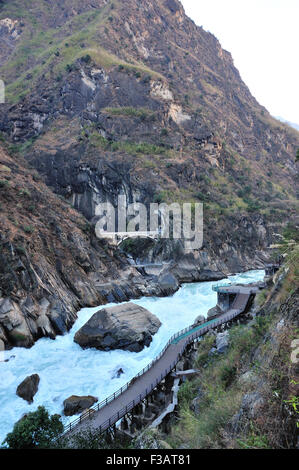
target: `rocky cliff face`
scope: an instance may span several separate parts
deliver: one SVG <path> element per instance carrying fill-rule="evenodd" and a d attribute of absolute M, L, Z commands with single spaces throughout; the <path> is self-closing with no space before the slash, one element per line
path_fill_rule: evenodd
<path fill-rule="evenodd" d="M 131 302 L 124 304 L 102 309 L 95 313 L 81 329 L 75 334 L 74 341 L 84 348 L 94 348 L 106 351 L 117 349 L 127 350 L 133 352 L 139 352 L 143 350 L 145 346 L 149 346 L 152 340 L 152 336 L 156 334 L 161 325 L 161 323 L 157 317 L 146 309 Z"/>
<path fill-rule="evenodd" d="M 180 3 L 174 0 L 114 2 L 108 1 L 65 1 L 61 11 L 53 1 L 48 9 L 38 0 L 34 0 L 29 15 L 22 2 L 3 2 L 1 9 L 1 36 L 5 45 L 1 57 L 1 73 L 6 81 L 7 103 L 0 109 L 0 130 L 43 176 L 47 184 L 70 201 L 91 221 L 97 203 L 108 200 L 114 202 L 118 194 L 127 194 L 128 202 L 179 201 L 203 201 L 206 207 L 206 240 L 214 246 L 218 243 L 210 239 L 211 228 L 218 224 L 227 238 L 232 227 L 237 228 L 241 219 L 254 230 L 258 213 L 259 227 L 275 223 L 278 227 L 285 218 L 284 208 L 294 211 L 295 152 L 299 144 L 298 133 L 272 118 L 267 111 L 258 104 L 242 81 L 229 53 L 223 50 L 215 38 L 187 18 Z M 259 236 L 253 243 L 263 249 L 268 242 L 268 236 L 261 242 Z M 241 241 L 244 247 L 250 235 Z M 223 214 L 228 224 L 220 220 Z"/>
<path fill-rule="evenodd" d="M 63 334 L 71 327 L 77 317 L 75 312 L 83 306 L 93 306 L 112 301 L 126 300 L 146 293 L 146 282 L 138 272 L 128 264 L 127 259 L 110 246 L 102 243 L 95 237 L 88 221 L 70 206 L 55 195 L 41 181 L 36 171 L 27 169 L 19 158 L 12 158 L 0 147 L 0 228 L 0 338 L 2 346 L 30 346 L 39 338 L 45 336 L 53 338 L 58 334 Z"/>
<path fill-rule="evenodd" d="M 113 1 L 103 0 L 66 0 L 62 2 L 33 0 L 28 10 L 26 1 L 13 0 L 0 2 L 0 73 L 6 84 L 6 103 L 0 106 L 0 130 L 9 150 L 35 168 L 45 183 L 72 205 L 74 209 L 55 198 L 55 217 L 65 220 L 68 208 L 70 221 L 64 225 L 74 251 L 69 255 L 64 255 L 63 236 L 53 226 L 51 233 L 59 242 L 59 249 L 54 246 L 50 266 L 53 278 L 45 284 L 52 294 L 56 291 L 64 306 L 54 307 L 53 318 L 65 318 L 60 326 L 45 326 L 52 336 L 54 330 L 62 331 L 74 320 L 68 310 L 70 305 L 90 305 L 99 300 L 99 291 L 89 279 L 100 277 L 100 284 L 111 275 L 112 280 L 126 261 L 114 250 L 99 256 L 91 235 L 71 229 L 72 219 L 81 220 L 77 210 L 94 225 L 95 207 L 100 202 L 110 201 L 115 205 L 118 194 L 125 194 L 128 202 L 204 202 L 205 220 L 203 250 L 186 253 L 181 243 L 163 242 L 142 248 L 137 245 L 134 256 L 143 261 L 174 261 L 173 269 L 180 280 L 203 280 L 209 278 L 211 271 L 231 272 L 262 266 L 267 248 L 274 236 L 295 213 L 295 155 L 299 142 L 299 133 L 274 119 L 254 99 L 235 68 L 230 54 L 222 49 L 215 37 L 198 27 L 186 16 L 178 0 Z M 36 281 L 29 264 L 9 285 L 16 291 L 22 277 L 23 292 L 30 292 Z M 19 264 L 19 257 L 8 243 L 5 249 L 4 273 L 8 265 Z M 11 242 L 15 229 L 1 229 L 1 239 Z M 43 272 L 49 272 L 49 260 L 42 257 L 38 262 Z M 35 249 L 36 259 L 47 244 L 41 238 Z M 42 196 L 48 189 L 39 182 L 33 187 Z M 49 226 L 53 208 L 50 201 L 48 211 L 43 210 Z M 14 219 L 24 217 L 24 210 L 14 208 Z M 34 337 L 41 335 L 42 328 L 32 333 Z M 4 314 L 16 309 L 13 304 Z M 22 255 L 21 263 L 26 264 L 26 256 Z M 45 313 L 52 308 L 43 304 Z M 12 202 L 7 201 L 7 214 Z M 64 256 L 69 260 L 65 266 Z"/>
<path fill-rule="evenodd" d="M 69 204 L 57 196 L 43 183 L 35 170 L 27 167 L 20 157 L 10 157 L 4 148 L 0 147 L 0 333 L 0 350 L 14 346 L 31 347 L 37 339 L 44 337 L 54 338 L 58 334 L 63 334 L 69 330 L 77 318 L 77 311 L 82 307 L 124 301 L 144 295 L 167 295 L 176 291 L 180 284 L 173 278 L 171 283 L 163 276 L 141 274 L 137 269 L 129 264 L 127 258 L 114 247 L 97 239 L 89 222 Z"/>

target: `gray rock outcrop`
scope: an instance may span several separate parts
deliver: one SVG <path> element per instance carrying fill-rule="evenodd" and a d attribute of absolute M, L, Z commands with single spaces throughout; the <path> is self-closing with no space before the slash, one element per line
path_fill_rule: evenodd
<path fill-rule="evenodd" d="M 247 371 L 247 372 L 241 375 L 238 380 L 240 384 L 249 388 L 252 387 L 252 388 L 256 387 L 257 384 L 259 380 L 257 375 L 252 371 Z"/>
<path fill-rule="evenodd" d="M 205 321 L 206 320 L 204 316 L 203 315 L 199 315 L 198 318 L 197 316 L 194 322 L 194 326 L 195 325 L 199 324 Z"/>
<path fill-rule="evenodd" d="M 106 308 L 100 310 L 93 315 L 90 319 L 76 334 L 74 340 L 77 343 L 83 348 L 94 348 L 107 351 L 117 349 L 127 350 L 133 352 L 138 352 L 151 343 L 153 335 L 157 332 L 161 325 L 161 323 L 157 317 L 144 308 L 131 302 L 119 305 L 114 307 Z"/>
<path fill-rule="evenodd" d="M 73 395 L 68 398 L 63 402 L 64 410 L 64 415 L 67 416 L 72 416 L 75 414 L 81 413 L 83 411 L 90 408 L 92 406 L 98 401 L 98 398 L 93 396 L 77 396 Z"/>
<path fill-rule="evenodd" d="M 17 388 L 16 394 L 25 400 L 29 403 L 33 403 L 33 398 L 37 392 L 38 391 L 38 387 L 40 380 L 40 378 L 38 374 L 34 374 L 32 375 L 27 377 L 21 382 Z"/>
<path fill-rule="evenodd" d="M 208 311 L 207 316 L 208 319 L 214 317 L 219 316 L 223 313 L 221 309 L 220 309 L 218 305 L 216 305 L 216 306 L 212 308 Z"/>
<path fill-rule="evenodd" d="M 179 283 L 175 276 L 173 274 L 169 273 L 164 273 L 166 274 L 161 274 L 158 279 L 158 283 L 164 295 L 170 295 L 177 291 L 179 287 Z"/>
<path fill-rule="evenodd" d="M 224 353 L 228 350 L 229 344 L 229 333 L 230 332 L 226 331 L 225 332 L 217 334 L 216 339 L 216 345 L 217 351 L 219 354 L 223 354 Z"/>
<path fill-rule="evenodd" d="M 256 418 L 260 412 L 264 404 L 264 399 L 260 392 L 254 392 L 252 393 L 244 394 L 239 412 L 234 415 L 230 423 L 233 434 L 237 433 L 243 428 L 247 428 L 250 419 Z"/>

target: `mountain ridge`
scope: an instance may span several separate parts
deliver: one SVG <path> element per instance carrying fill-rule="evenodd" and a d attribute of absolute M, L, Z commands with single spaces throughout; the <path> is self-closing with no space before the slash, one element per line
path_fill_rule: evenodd
<path fill-rule="evenodd" d="M 35 169 L 43 182 L 75 211 L 81 212 L 90 225 L 92 231 L 97 220 L 95 209 L 99 202 L 111 202 L 115 207 L 119 193 L 127 195 L 127 203 L 178 202 L 204 202 L 204 247 L 200 250 L 185 252 L 182 242 L 169 240 L 138 245 L 132 251 L 141 262 L 175 262 L 174 273 L 181 282 L 208 279 L 207 273 L 231 273 L 262 266 L 269 257 L 269 247 L 288 222 L 295 222 L 297 205 L 295 182 L 297 175 L 295 157 L 299 144 L 299 133 L 271 117 L 267 110 L 258 103 L 242 80 L 229 52 L 224 51 L 216 38 L 199 27 L 185 15 L 182 5 L 176 0 L 142 1 L 66 0 L 58 5 L 54 0 L 45 3 L 40 0 L 3 1 L 0 7 L 0 36 L 3 46 L 0 53 L 0 73 L 6 84 L 6 103 L 0 106 L 0 124 L 1 138 L 5 145 L 7 158 L 24 162 L 24 168 Z M 3 243 L 12 242 L 15 232 L 14 224 L 9 224 L 6 232 L 2 224 Z M 85 302 L 82 296 L 74 301 L 74 310 Z M 113 273 L 127 268 L 116 263 Z M 110 252 L 111 264 L 119 251 Z M 43 218 L 43 231 L 47 230 L 47 220 Z M 20 301 L 27 295 L 23 289 Z M 76 262 L 68 258 L 74 269 Z M 94 303 L 99 293 L 95 290 Z M 8 217 L 10 208 L 5 204 Z"/>
<path fill-rule="evenodd" d="M 299 131 L 299 124 L 289 121 L 279 116 L 277 117 L 276 118 L 276 119 L 284 123 L 285 124 L 286 124 L 298 131 Z"/>

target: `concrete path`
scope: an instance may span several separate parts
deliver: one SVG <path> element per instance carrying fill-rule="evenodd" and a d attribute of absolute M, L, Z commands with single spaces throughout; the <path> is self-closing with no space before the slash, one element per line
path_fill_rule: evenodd
<path fill-rule="evenodd" d="M 165 348 L 155 361 L 141 375 L 136 377 L 128 384 L 103 402 L 95 406 L 89 410 L 79 418 L 65 428 L 66 436 L 70 436 L 76 433 L 90 429 L 96 431 L 100 434 L 116 423 L 129 412 L 138 404 L 175 368 L 188 344 L 189 344 L 212 329 L 231 320 L 242 313 L 246 308 L 251 294 L 256 293 L 257 288 L 244 287 L 236 288 L 234 285 L 233 290 L 237 295 L 231 309 L 217 318 L 206 322 L 197 326 L 192 326 L 175 335 L 168 343 Z"/>

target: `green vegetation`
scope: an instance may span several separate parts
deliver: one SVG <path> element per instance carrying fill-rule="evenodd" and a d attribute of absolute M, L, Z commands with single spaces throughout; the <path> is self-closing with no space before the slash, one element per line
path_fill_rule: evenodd
<path fill-rule="evenodd" d="M 34 231 L 34 227 L 31 225 L 25 225 L 27 226 L 23 226 L 23 228 L 24 232 L 28 234 L 32 234 Z"/>
<path fill-rule="evenodd" d="M 210 200 L 209 196 L 201 191 L 198 191 L 195 195 L 195 197 L 199 200 L 203 202 L 208 202 Z"/>
<path fill-rule="evenodd" d="M 179 194 L 171 190 L 162 190 L 155 194 L 153 200 L 154 203 L 171 203 L 174 201 L 179 203 L 179 201 L 176 197 L 176 194 L 179 198 Z"/>
<path fill-rule="evenodd" d="M 5 165 L 0 165 L 0 172 L 11 173 L 11 169 Z"/>
<path fill-rule="evenodd" d="M 30 191 L 26 188 L 22 189 L 19 192 L 19 196 L 27 196 L 29 199 L 31 196 L 31 195 Z"/>
<path fill-rule="evenodd" d="M 106 439 L 104 435 L 100 436 L 88 429 L 88 430 L 76 433 L 72 438 L 71 442 L 64 437 L 58 439 L 53 447 L 60 449 L 75 449 L 79 450 L 88 449 L 127 449 L 131 448 L 131 444 L 129 439 L 125 442 L 124 438 L 120 439 L 117 436 L 113 439 Z"/>
<path fill-rule="evenodd" d="M 155 113 L 151 110 L 147 108 L 122 107 L 115 108 L 109 107 L 103 109 L 103 112 L 113 116 L 123 116 L 140 118 L 142 120 L 151 119 L 149 120 L 154 120 L 155 118 Z"/>
<path fill-rule="evenodd" d="M 283 232 L 283 235 L 285 242 L 290 242 L 291 240 L 296 242 L 299 243 L 299 233 L 298 229 L 294 224 L 290 223 L 286 226 L 286 227 Z"/>
<path fill-rule="evenodd" d="M 10 185 L 9 181 L 5 180 L 0 180 L 0 189 L 8 188 Z"/>
<path fill-rule="evenodd" d="M 122 151 L 132 155 L 138 154 L 153 155 L 158 155 L 166 153 L 166 148 L 144 142 L 140 143 L 125 141 L 111 141 L 105 138 L 96 132 L 92 132 L 89 137 L 89 140 L 92 146 L 101 148 L 105 150 L 114 152 L 117 151 Z"/>
<path fill-rule="evenodd" d="M 238 443 L 240 448 L 243 449 L 265 449 L 270 447 L 269 444 L 267 437 L 263 435 L 260 435 L 256 429 L 254 427 L 252 423 L 250 423 L 250 431 L 246 438 L 242 439 L 237 439 L 237 443 Z"/>
<path fill-rule="evenodd" d="M 22 449 L 45 448 L 49 448 L 53 446 L 53 440 L 57 438 L 63 431 L 63 427 L 59 415 L 50 416 L 47 410 L 43 407 L 39 405 L 37 411 L 28 413 L 14 425 L 13 431 L 7 435 L 3 445 L 11 449 Z"/>
<path fill-rule="evenodd" d="M 19 255 L 24 255 L 26 254 L 26 250 L 25 250 L 24 246 L 20 245 L 16 247 L 16 250 Z"/>
<path fill-rule="evenodd" d="M 267 294 L 266 290 L 262 290 L 262 291 L 258 293 L 256 297 L 256 301 L 257 305 L 261 306 L 266 301 L 267 295 Z"/>
<path fill-rule="evenodd" d="M 243 326 L 233 327 L 230 331 L 230 346 L 227 354 L 210 356 L 209 352 L 215 340 L 213 336 L 208 335 L 201 341 L 195 366 L 201 370 L 198 377 L 183 384 L 179 391 L 179 408 L 180 420 L 172 429 L 168 441 L 174 449 L 183 444 L 189 448 L 210 448 L 221 447 L 224 434 L 224 429 L 228 422 L 240 407 L 242 396 L 242 387 L 236 379 L 244 366 L 244 361 L 259 344 L 269 328 L 273 319 L 272 316 L 258 317 L 253 327 Z M 199 409 L 195 412 L 190 409 L 190 404 L 198 395 L 200 389 Z"/>
<path fill-rule="evenodd" d="M 282 302 L 290 295 L 295 292 L 296 289 L 299 284 L 299 244 L 294 245 L 291 243 L 290 245 L 283 243 L 280 249 L 286 257 L 286 266 L 288 270 L 287 276 L 284 278 L 282 286 L 280 290 L 279 296 L 279 300 Z"/>
<path fill-rule="evenodd" d="M 32 204 L 28 206 L 27 209 L 29 212 L 34 213 L 36 209 L 36 206 L 33 204 Z"/>
<path fill-rule="evenodd" d="M 16 144 L 9 144 L 8 147 L 8 151 L 11 153 L 18 154 L 22 154 L 29 150 L 33 145 L 37 138 L 33 137 L 29 139 L 22 143 Z"/>

